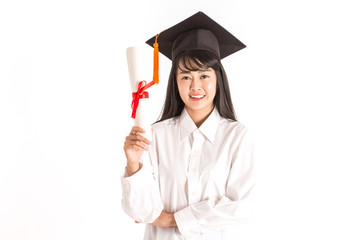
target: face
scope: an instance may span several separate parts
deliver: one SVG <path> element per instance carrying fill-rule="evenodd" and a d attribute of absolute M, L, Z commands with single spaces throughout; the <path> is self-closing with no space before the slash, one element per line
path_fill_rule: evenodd
<path fill-rule="evenodd" d="M 195 114 L 209 114 L 213 109 L 213 102 L 216 92 L 216 82 L 217 80 L 215 70 L 211 68 L 205 69 L 201 69 L 198 71 L 194 71 L 180 70 L 184 68 L 180 65 L 179 69 L 177 70 L 177 74 L 176 78 L 180 96 L 185 105 L 186 110 L 190 113 Z"/>

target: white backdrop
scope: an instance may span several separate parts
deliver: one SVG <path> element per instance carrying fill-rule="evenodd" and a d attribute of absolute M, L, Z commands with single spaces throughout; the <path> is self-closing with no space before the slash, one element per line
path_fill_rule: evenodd
<path fill-rule="evenodd" d="M 348 239 L 360 239 L 360 204 L 359 181 L 360 139 L 359 92 L 360 40 L 359 27 L 360 17 L 355 0 L 330 1 L 318 0 L 291 1 L 287 0 L 207 1 L 84 1 L 79 0 L 49 1 L 5 1 L 0 3 L 0 239 L 68 240 L 73 239 L 142 239 L 144 225 L 135 224 L 121 209 L 121 195 L 120 174 L 125 165 L 123 142 L 131 127 L 131 93 L 127 68 L 125 49 L 143 42 L 157 33 L 201 10 L 225 27 L 246 44 L 247 48 L 223 60 L 231 86 L 233 99 L 239 120 L 249 126 L 255 136 L 257 168 L 257 195 L 255 219 L 241 230 L 234 239 Z M 162 54 L 160 60 L 160 84 L 150 90 L 153 106 L 153 119 L 158 118 L 164 99 L 170 63 Z M 149 81 L 151 78 L 152 50 L 149 46 Z"/>

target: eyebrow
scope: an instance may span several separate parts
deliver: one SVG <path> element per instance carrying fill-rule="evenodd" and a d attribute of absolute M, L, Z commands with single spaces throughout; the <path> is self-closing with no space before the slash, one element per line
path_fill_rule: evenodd
<path fill-rule="evenodd" d="M 206 69 L 202 69 L 204 70 L 198 70 L 199 73 L 206 72 L 210 72 L 210 70 Z M 177 74 L 187 74 L 191 72 L 189 71 L 182 71 Z"/>

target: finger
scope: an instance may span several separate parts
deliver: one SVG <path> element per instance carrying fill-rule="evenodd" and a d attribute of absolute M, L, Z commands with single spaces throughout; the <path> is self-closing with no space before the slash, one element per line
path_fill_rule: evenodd
<path fill-rule="evenodd" d="M 137 130 L 134 125 L 131 129 L 130 133 L 128 134 L 131 135 L 136 135 L 137 131 Z"/>
<path fill-rule="evenodd" d="M 124 144 L 124 148 L 125 150 L 129 149 L 142 150 L 148 151 L 148 148 L 146 144 L 140 141 L 138 141 L 134 140 L 136 141 L 131 141 L 127 142 Z"/>
<path fill-rule="evenodd" d="M 142 128 L 138 126 L 133 126 L 130 133 L 133 135 L 137 134 L 137 132 L 144 133 L 145 133 L 145 130 Z M 134 133 L 136 134 L 133 134 Z"/>
<path fill-rule="evenodd" d="M 128 141 L 124 143 L 124 149 L 131 149 L 136 146 L 137 147 L 142 148 L 139 150 L 147 150 L 147 145 L 139 141 L 135 140 L 131 141 Z"/>
<path fill-rule="evenodd" d="M 124 145 L 127 144 L 137 144 L 135 143 L 140 142 L 145 145 L 146 145 L 146 146 L 151 144 L 151 142 L 145 138 L 141 137 L 133 136 L 128 136 L 126 139 L 126 141 L 124 141 Z"/>
<path fill-rule="evenodd" d="M 129 146 L 125 146 L 122 148 L 126 151 L 125 152 L 128 150 L 144 151 L 149 151 L 145 149 L 136 145 L 127 145 Z"/>
<path fill-rule="evenodd" d="M 137 142 L 136 140 L 134 144 L 139 147 L 140 147 L 145 150 L 148 151 L 148 147 L 147 146 L 144 142 L 137 140 Z"/>
<path fill-rule="evenodd" d="M 139 135 L 130 135 L 126 137 L 126 141 L 131 141 L 138 140 L 143 142 L 149 145 L 151 145 L 151 141 L 144 137 L 145 136 Z"/>
<path fill-rule="evenodd" d="M 141 135 L 136 135 L 136 139 L 141 141 L 149 145 L 151 145 L 151 141 L 149 140 L 145 137 Z"/>
<path fill-rule="evenodd" d="M 130 135 L 137 135 L 137 131 L 133 129 L 132 129 L 129 134 Z"/>

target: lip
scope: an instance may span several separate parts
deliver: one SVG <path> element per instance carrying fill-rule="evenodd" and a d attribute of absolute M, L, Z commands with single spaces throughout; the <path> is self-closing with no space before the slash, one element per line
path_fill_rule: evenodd
<path fill-rule="evenodd" d="M 192 94 L 188 96 L 190 97 L 190 99 L 194 101 L 199 101 L 203 99 L 204 99 L 205 95 L 203 94 Z M 201 96 L 203 97 L 198 97 Z M 196 97 L 193 97 L 194 96 Z"/>

